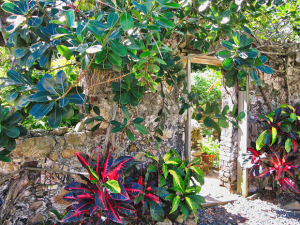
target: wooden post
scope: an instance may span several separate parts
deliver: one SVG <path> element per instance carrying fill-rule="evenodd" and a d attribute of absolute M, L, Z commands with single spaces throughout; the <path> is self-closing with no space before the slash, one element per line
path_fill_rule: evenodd
<path fill-rule="evenodd" d="M 241 153 L 245 153 L 247 152 L 248 140 L 248 116 L 249 88 L 249 80 L 245 79 L 243 83 L 239 82 L 238 103 L 238 112 L 245 112 L 245 118 L 241 121 L 239 122 L 238 137 L 238 155 L 239 157 Z M 248 173 L 247 169 L 242 169 L 240 164 L 241 163 L 237 162 L 237 193 L 241 193 L 243 197 L 247 197 L 248 195 Z"/>
<path fill-rule="evenodd" d="M 189 159 L 190 162 L 191 160 L 191 109 L 190 107 L 187 111 L 187 117 L 185 123 L 185 157 Z M 189 58 L 187 61 L 187 67 L 186 65 L 187 73 L 187 87 L 189 94 L 191 91 L 191 61 Z"/>

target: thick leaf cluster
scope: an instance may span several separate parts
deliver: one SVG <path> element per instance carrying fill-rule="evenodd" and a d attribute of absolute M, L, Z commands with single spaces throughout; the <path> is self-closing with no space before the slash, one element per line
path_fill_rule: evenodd
<path fill-rule="evenodd" d="M 120 82 L 113 82 L 111 85 L 114 94 L 113 101 L 118 102 L 124 105 L 130 104 L 130 105 L 134 107 L 138 106 L 139 103 L 142 97 L 144 92 L 146 91 L 146 87 L 138 85 L 138 79 L 135 78 L 134 74 L 130 74 L 125 77 L 125 79 Z"/>
<path fill-rule="evenodd" d="M 232 35 L 233 38 L 226 41 L 221 42 L 222 46 L 223 46 L 229 50 L 223 50 L 216 53 L 216 57 L 222 61 L 222 66 L 224 70 L 228 71 L 225 76 L 226 80 L 226 85 L 231 87 L 235 84 L 237 79 L 242 80 L 250 74 L 250 77 L 259 85 L 261 85 L 261 82 L 254 69 L 258 69 L 265 73 L 272 74 L 273 70 L 270 67 L 263 65 L 267 60 L 267 57 L 263 55 L 258 57 L 259 53 L 257 49 L 251 48 L 252 44 L 254 40 L 253 38 L 248 38 L 245 34 L 241 35 L 236 32 L 235 31 Z"/>
<path fill-rule="evenodd" d="M 10 162 L 10 158 L 7 155 L 16 147 L 16 143 L 15 139 L 19 137 L 27 135 L 27 129 L 21 126 L 18 126 L 18 122 L 22 119 L 22 115 L 19 113 L 14 113 L 10 115 L 9 114 L 9 108 L 2 108 L 1 104 L 0 106 L 0 125 L 1 123 L 0 130 L 0 147 L 4 148 L 0 153 L 0 161 Z"/>
<path fill-rule="evenodd" d="M 299 189 L 296 184 L 296 178 L 295 174 L 299 172 L 300 167 L 297 163 L 297 157 L 299 153 L 299 140 L 300 142 L 299 130 L 300 108 L 299 110 L 300 103 L 297 103 L 294 107 L 284 104 L 279 106 L 279 108 L 266 115 L 259 115 L 262 124 L 266 129 L 259 136 L 256 141 L 256 150 L 252 148 L 248 148 L 249 153 L 243 153 L 239 159 L 243 168 L 248 168 L 250 173 L 251 179 L 254 175 L 260 178 L 268 177 L 272 174 L 274 174 L 274 179 L 280 187 L 280 190 L 299 193 Z"/>
<path fill-rule="evenodd" d="M 131 203 L 134 198 L 141 192 L 142 188 L 138 183 L 132 182 L 122 184 L 120 176 L 123 172 L 133 160 L 133 157 L 124 156 L 119 158 L 114 161 L 112 155 L 110 154 L 112 146 L 109 142 L 106 153 L 102 154 L 99 147 L 95 148 L 93 159 L 86 154 L 80 152 L 76 153 L 78 161 L 88 170 L 90 176 L 90 180 L 82 175 L 78 175 L 86 182 L 82 183 L 75 181 L 66 186 L 65 189 L 71 191 L 63 197 L 64 199 L 71 202 L 75 202 L 71 206 L 67 208 L 67 213 L 63 219 L 63 223 L 81 221 L 86 217 L 86 222 L 95 220 L 95 217 L 101 220 L 101 215 L 97 213 L 100 208 L 103 211 L 108 219 L 119 224 L 129 222 L 136 219 L 136 210 Z"/>
<path fill-rule="evenodd" d="M 13 70 L 9 70 L 7 73 L 7 77 L 5 78 L 1 78 L 4 82 L 0 85 L 0 89 L 11 86 L 15 87 L 11 90 L 10 90 L 5 99 L 9 102 L 14 102 L 14 105 L 17 110 L 19 110 L 26 106 L 29 102 L 29 96 L 28 91 L 36 90 L 35 84 L 34 86 L 31 79 L 27 74 L 22 74 L 18 72 Z M 18 69 L 21 70 L 21 68 Z"/>
<path fill-rule="evenodd" d="M 133 199 L 135 207 L 136 207 L 138 216 L 141 217 L 146 214 L 150 212 L 153 219 L 157 221 L 164 221 L 165 215 L 164 208 L 163 199 L 169 196 L 169 192 L 164 188 L 158 186 L 157 178 L 152 176 L 151 176 L 150 172 L 155 172 L 154 165 L 149 165 L 148 170 L 143 170 L 143 168 L 139 169 L 139 170 L 135 167 L 131 169 L 131 176 L 126 177 L 124 182 L 136 182 L 143 188 L 139 194 Z"/>
<path fill-rule="evenodd" d="M 256 141 L 256 146 L 257 150 L 261 149 L 267 145 L 273 146 L 272 145 L 284 146 L 285 151 L 289 153 L 292 149 L 295 152 L 297 152 L 299 148 L 300 135 L 300 129 L 299 125 L 300 117 L 300 101 L 294 107 L 289 105 L 284 104 L 279 106 L 279 108 L 273 111 L 267 115 L 259 115 L 262 121 L 262 125 L 267 129 L 261 133 Z"/>
<path fill-rule="evenodd" d="M 167 210 L 171 220 L 175 220 L 181 214 L 183 215 L 183 219 L 186 221 L 190 213 L 193 212 L 195 216 L 195 220 L 197 221 L 196 209 L 202 209 L 201 203 L 205 203 L 205 199 L 199 195 L 201 188 L 198 184 L 203 185 L 204 183 L 204 173 L 196 166 L 200 164 L 201 159 L 195 159 L 190 162 L 186 161 L 188 160 L 182 161 L 180 156 L 176 150 L 172 149 L 168 152 L 167 152 L 163 158 L 158 158 L 148 153 L 145 155 L 152 160 L 152 164 L 148 167 L 148 173 L 152 174 L 156 181 L 158 180 L 158 186 L 161 190 L 166 189 L 169 195 L 164 198 L 168 201 L 164 201 L 166 205 L 165 210 Z M 159 191 L 157 195 L 159 196 Z M 197 181 L 198 183 L 194 182 Z"/>

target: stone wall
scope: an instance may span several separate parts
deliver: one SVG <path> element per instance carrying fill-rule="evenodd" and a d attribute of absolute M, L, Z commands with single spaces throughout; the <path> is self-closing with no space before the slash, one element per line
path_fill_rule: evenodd
<path fill-rule="evenodd" d="M 81 151 L 90 155 L 95 147 L 104 143 L 105 135 L 98 132 L 94 133 L 88 131 L 74 132 L 70 133 L 67 128 L 62 128 L 51 132 L 40 132 L 36 131 L 32 132 L 26 137 L 17 139 L 17 146 L 10 156 L 12 159 L 12 163 L 6 163 L 0 162 L 0 169 L 1 181 L 10 174 L 25 167 L 31 167 L 34 169 L 20 172 L 0 186 L 0 214 L 1 212 L 0 224 L 11 225 L 36 224 L 41 224 L 42 220 L 46 221 L 46 224 L 54 224 L 56 218 L 49 211 L 54 209 L 62 213 L 69 203 L 63 200 L 62 196 L 68 192 L 62 189 L 67 184 L 75 179 L 80 180 L 78 176 L 72 173 L 87 173 L 75 157 L 75 152 Z M 146 160 L 142 151 L 147 149 L 146 145 L 138 141 L 130 145 L 126 143 L 125 148 L 116 145 L 113 152 L 116 157 L 122 155 L 133 156 L 137 162 Z M 166 138 L 162 144 L 162 152 L 170 147 L 178 146 L 177 142 L 182 144 L 182 138 L 180 133 L 180 140 L 175 139 L 179 132 L 175 125 L 170 124 L 164 138 Z M 152 153 L 158 154 L 158 152 L 152 150 Z M 43 171 L 39 170 L 46 169 Z"/>
<path fill-rule="evenodd" d="M 55 224 L 55 216 L 48 212 L 53 209 L 62 213 L 69 203 L 63 200 L 62 197 L 66 192 L 63 187 L 75 179 L 79 179 L 74 173 L 85 173 L 85 171 L 75 157 L 75 152 L 81 151 L 90 155 L 96 146 L 102 146 L 105 140 L 108 124 L 101 124 L 100 129 L 94 132 L 89 131 L 91 126 L 80 122 L 75 128 L 76 133 L 72 129 L 64 128 L 60 128 L 50 132 L 40 131 L 32 131 L 27 137 L 17 139 L 17 148 L 9 155 L 12 159 L 12 163 L 6 163 L 0 162 L 0 182 L 11 174 L 25 167 L 33 167 L 34 169 L 22 171 L 4 182 L 0 187 L 0 214 L 1 212 L 0 224 L 11 225 L 40 224 L 43 220 L 48 224 Z M 136 161 L 146 161 L 143 151 L 149 151 L 155 155 L 163 154 L 171 148 L 176 149 L 183 157 L 184 153 L 184 121 L 185 115 L 178 115 L 180 107 L 178 100 L 178 96 L 175 90 L 167 89 L 165 94 L 171 96 L 168 100 L 170 113 L 167 117 L 165 123 L 165 129 L 163 133 L 162 142 L 158 151 L 155 150 L 153 143 L 149 141 L 156 125 L 154 121 L 161 105 L 162 99 L 159 94 L 149 95 L 144 96 L 139 106 L 135 108 L 127 107 L 134 117 L 142 117 L 146 120 L 143 123 L 151 133 L 145 136 L 141 136 L 137 130 L 132 130 L 136 137 L 135 142 L 130 142 L 126 136 L 121 133 L 111 134 L 108 139 L 113 143 L 115 157 L 124 156 L 134 156 Z M 104 88 L 103 93 L 107 95 L 100 95 L 94 96 L 94 100 L 93 104 L 99 106 L 101 115 L 106 119 L 111 120 L 114 103 L 109 101 L 111 100 L 109 85 Z M 116 120 L 123 121 L 123 112 L 117 108 Z"/>
<path fill-rule="evenodd" d="M 219 162 L 219 166 L 220 172 L 219 170 L 220 185 L 224 186 L 229 189 L 231 193 L 236 192 L 237 182 L 237 163 L 238 145 L 237 141 L 238 133 L 236 128 L 230 123 L 228 128 L 222 128 L 221 132 L 220 151 Z M 234 105 L 238 106 L 237 105 L 237 87 L 230 88 L 226 88 L 222 87 L 222 108 L 227 105 L 229 106 L 230 110 L 232 110 Z"/>

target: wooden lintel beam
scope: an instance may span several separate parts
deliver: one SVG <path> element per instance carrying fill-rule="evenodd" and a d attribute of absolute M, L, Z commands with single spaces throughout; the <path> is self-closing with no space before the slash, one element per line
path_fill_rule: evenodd
<path fill-rule="evenodd" d="M 194 58 L 190 60 L 192 61 L 190 62 L 195 63 L 201 64 L 212 65 L 220 66 L 222 65 L 221 61 L 220 61 L 216 59 L 211 60 L 213 59 L 206 59 Z"/>

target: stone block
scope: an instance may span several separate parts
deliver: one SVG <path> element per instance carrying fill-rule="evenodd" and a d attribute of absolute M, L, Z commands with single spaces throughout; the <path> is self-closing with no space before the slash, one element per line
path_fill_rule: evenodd
<path fill-rule="evenodd" d="M 19 169 L 19 166 L 13 163 L 8 163 L 0 161 L 0 174 L 3 175 L 9 174 Z"/>
<path fill-rule="evenodd" d="M 57 161 L 58 157 L 58 153 L 56 152 L 54 152 L 50 154 L 49 157 L 51 160 L 56 161 Z"/>
<path fill-rule="evenodd" d="M 81 152 L 80 151 L 79 149 L 76 149 L 68 147 L 67 146 L 66 151 L 65 149 L 62 153 L 62 157 L 65 158 L 70 158 L 75 157 L 75 153 L 77 152 Z"/>
<path fill-rule="evenodd" d="M 62 127 L 54 129 L 52 133 L 55 135 L 59 135 L 57 136 L 63 135 L 68 132 L 68 128 L 66 127 Z"/>
<path fill-rule="evenodd" d="M 56 143 L 54 139 L 46 136 L 42 137 L 35 137 L 24 140 L 19 142 L 15 149 L 12 153 L 13 157 L 23 157 L 34 158 L 46 156 L 52 151 Z"/>
<path fill-rule="evenodd" d="M 135 161 L 143 161 L 147 158 L 145 158 L 145 153 L 143 152 L 138 152 L 135 156 L 135 158 L 134 156 Z"/>
<path fill-rule="evenodd" d="M 65 140 L 67 144 L 74 145 L 84 145 L 85 141 L 86 135 L 85 133 L 68 133 L 64 135 Z"/>

